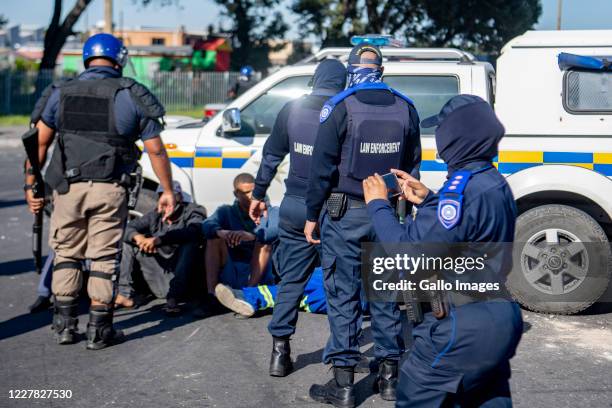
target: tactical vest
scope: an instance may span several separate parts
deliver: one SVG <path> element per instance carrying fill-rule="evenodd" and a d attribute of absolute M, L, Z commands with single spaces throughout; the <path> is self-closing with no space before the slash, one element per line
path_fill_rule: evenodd
<path fill-rule="evenodd" d="M 69 184 L 82 181 L 112 182 L 121 180 L 123 174 L 131 172 L 135 167 L 140 156 L 140 151 L 134 143 L 138 137 L 138 126 L 134 135 L 120 135 L 116 129 L 115 106 L 115 97 L 117 92 L 134 84 L 134 81 L 123 78 L 104 78 L 89 80 L 73 80 L 60 85 L 59 119 L 57 133 L 57 144 L 46 175 L 48 184 L 60 193 L 67 192 Z"/>
<path fill-rule="evenodd" d="M 288 130 L 288 134 L 290 153 L 290 164 L 289 177 L 293 177 L 302 183 L 307 183 L 311 165 L 314 146 L 319 126 L 319 119 L 320 109 L 306 107 L 302 97 L 302 100 L 293 103 L 289 113 Z"/>
<path fill-rule="evenodd" d="M 376 173 L 382 175 L 388 173 L 391 168 L 399 168 L 401 163 L 406 142 L 405 137 L 410 126 L 409 117 L 410 113 L 408 103 L 396 95 L 394 104 L 382 106 L 362 103 L 354 94 L 344 100 L 347 111 L 347 134 L 341 150 L 341 158 L 339 166 L 339 178 L 337 191 L 346 193 L 360 197 L 363 196 L 362 180 Z"/>

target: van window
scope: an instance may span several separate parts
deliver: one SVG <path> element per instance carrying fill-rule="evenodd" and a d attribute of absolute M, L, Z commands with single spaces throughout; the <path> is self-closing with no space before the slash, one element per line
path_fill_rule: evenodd
<path fill-rule="evenodd" d="M 417 109 L 421 120 L 433 115 L 438 114 L 443 105 L 454 96 L 459 95 L 459 80 L 456 76 L 432 75 L 413 75 L 405 76 L 393 75 L 384 77 L 384 82 L 393 88 L 405 94 L 413 100 Z M 434 134 L 435 127 L 429 128 L 421 128 L 421 134 Z"/>
<path fill-rule="evenodd" d="M 600 114 L 605 113 L 610 114 L 612 111 L 612 72 L 582 71 L 577 71 L 571 70 L 566 72 L 564 79 L 564 93 L 563 101 L 564 107 L 569 113 L 580 114 Z"/>
<path fill-rule="evenodd" d="M 296 76 L 284 80 L 278 83 L 271 88 L 252 102 L 245 108 L 241 110 L 241 131 L 231 134 L 231 136 L 250 137 L 254 136 L 259 137 L 264 137 L 270 134 L 277 116 L 284 105 L 288 102 L 310 92 L 311 88 L 308 86 L 311 76 Z"/>

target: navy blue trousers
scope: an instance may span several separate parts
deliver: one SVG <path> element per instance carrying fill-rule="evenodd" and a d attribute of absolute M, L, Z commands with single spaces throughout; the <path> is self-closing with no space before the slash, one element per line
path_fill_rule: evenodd
<path fill-rule="evenodd" d="M 330 336 L 326 346 L 323 358 L 325 363 L 331 363 L 335 366 L 355 366 L 360 358 L 358 339 L 361 328 L 361 307 L 360 303 L 361 281 L 361 243 L 376 241 L 376 236 L 365 208 L 349 209 L 340 220 L 332 220 L 325 210 L 321 218 L 322 266 L 324 274 L 324 282 L 328 304 L 328 319 L 330 327 Z M 372 321 L 371 328 L 374 341 L 374 354 L 377 359 L 399 360 L 404 350 L 400 312 L 397 303 L 381 302 L 369 302 Z"/>
<path fill-rule="evenodd" d="M 448 317 L 438 320 L 429 313 L 425 315 L 425 321 L 412 330 L 414 342 L 409 355 L 401 366 L 399 384 L 397 390 L 397 408 L 418 407 L 477 407 L 498 408 L 512 406 L 509 383 L 510 373 L 509 359 L 514 355 L 522 334 L 523 324 L 520 309 L 516 303 L 505 301 L 493 301 L 468 304 L 453 309 Z"/>
<path fill-rule="evenodd" d="M 303 231 L 306 218 L 306 207 L 304 198 L 290 195 L 285 195 L 280 207 L 279 236 L 279 243 L 275 251 L 274 260 L 276 268 L 281 278 L 273 311 L 273 315 L 268 327 L 269 332 L 275 337 L 288 337 L 294 334 L 298 317 L 299 304 L 302 299 L 307 283 L 319 261 L 319 252 L 318 247 L 310 244 L 306 241 Z"/>

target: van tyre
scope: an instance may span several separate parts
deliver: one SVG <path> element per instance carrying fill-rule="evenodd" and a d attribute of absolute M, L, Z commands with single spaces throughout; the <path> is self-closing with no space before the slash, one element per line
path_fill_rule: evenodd
<path fill-rule="evenodd" d="M 524 307 L 532 311 L 555 314 L 575 314 L 584 310 L 597 301 L 606 290 L 610 283 L 612 270 L 612 256 L 608 239 L 600 225 L 585 212 L 566 205 L 544 205 L 529 210 L 519 216 L 516 225 L 515 244 L 513 256 L 513 268 L 507 279 L 506 285 L 513 297 Z"/>

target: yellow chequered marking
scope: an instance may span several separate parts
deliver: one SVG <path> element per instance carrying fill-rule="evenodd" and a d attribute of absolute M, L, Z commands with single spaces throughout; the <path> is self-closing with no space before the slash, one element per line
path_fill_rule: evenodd
<path fill-rule="evenodd" d="M 581 167 L 586 169 L 593 170 L 594 167 L 593 163 L 542 163 L 545 165 L 555 165 L 553 164 L 567 165 Z"/>
<path fill-rule="evenodd" d="M 435 160 L 436 158 L 436 150 L 427 149 L 422 151 L 422 160 Z"/>
<path fill-rule="evenodd" d="M 594 163 L 597 164 L 612 164 L 612 153 L 594 153 L 593 158 Z"/>
<path fill-rule="evenodd" d="M 249 150 L 239 150 L 223 149 L 222 154 L 223 158 L 247 158 L 247 159 L 251 157 L 251 151 Z"/>
<path fill-rule="evenodd" d="M 498 161 L 505 163 L 542 163 L 544 154 L 539 151 L 500 151 Z"/>
<path fill-rule="evenodd" d="M 190 158 L 194 156 L 194 154 L 193 152 L 189 152 L 179 151 L 169 150 L 171 151 L 167 151 L 169 157 L 174 158 Z"/>
<path fill-rule="evenodd" d="M 222 158 L 220 157 L 196 157 L 194 163 L 196 168 L 222 168 Z"/>

